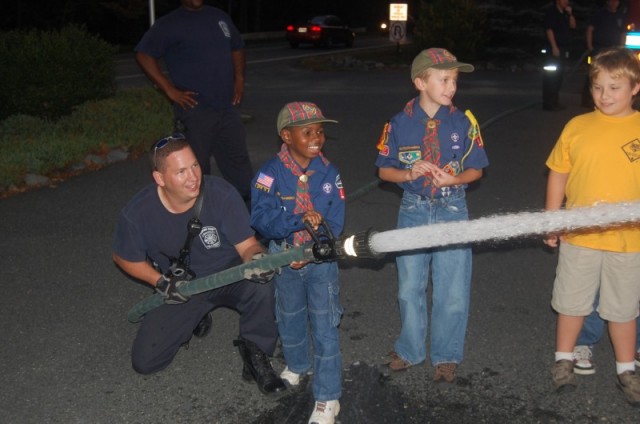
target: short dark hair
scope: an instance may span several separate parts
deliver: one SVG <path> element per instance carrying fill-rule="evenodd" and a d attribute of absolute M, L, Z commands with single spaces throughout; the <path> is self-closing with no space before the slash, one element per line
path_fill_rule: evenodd
<path fill-rule="evenodd" d="M 173 134 L 173 135 L 162 138 L 154 142 L 151 147 L 149 153 L 151 164 L 154 170 L 162 172 L 165 167 L 166 159 L 170 154 L 183 149 L 187 147 L 191 147 L 186 138 L 181 134 Z"/>

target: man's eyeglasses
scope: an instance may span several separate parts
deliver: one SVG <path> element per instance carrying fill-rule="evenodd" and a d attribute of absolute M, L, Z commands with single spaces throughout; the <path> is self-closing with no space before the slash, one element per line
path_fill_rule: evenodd
<path fill-rule="evenodd" d="M 153 150 L 153 164 L 156 169 L 157 167 L 157 151 L 167 146 L 171 141 L 184 140 L 186 137 L 181 133 L 174 133 L 171 135 L 158 140 L 154 145 Z"/>

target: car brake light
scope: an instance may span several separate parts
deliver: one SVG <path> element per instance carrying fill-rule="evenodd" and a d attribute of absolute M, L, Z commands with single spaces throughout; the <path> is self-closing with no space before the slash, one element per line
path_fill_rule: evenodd
<path fill-rule="evenodd" d="M 295 27 L 293 25 L 289 25 L 286 27 L 286 31 L 290 32 L 294 31 Z"/>
<path fill-rule="evenodd" d="M 314 25 L 312 27 L 311 25 L 310 31 L 313 32 L 321 32 L 322 30 L 322 28 L 320 26 Z"/>

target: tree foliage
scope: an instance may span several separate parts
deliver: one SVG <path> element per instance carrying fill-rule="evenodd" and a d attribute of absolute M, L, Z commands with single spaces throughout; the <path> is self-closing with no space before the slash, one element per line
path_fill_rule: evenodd
<path fill-rule="evenodd" d="M 485 32 L 485 25 L 486 17 L 482 9 L 478 8 L 474 0 L 434 0 L 427 2 L 422 0 L 419 5 L 419 11 L 414 33 L 414 39 L 420 49 L 435 47 L 445 48 L 461 59 L 469 61 L 477 59 L 484 49 L 487 36 Z"/>

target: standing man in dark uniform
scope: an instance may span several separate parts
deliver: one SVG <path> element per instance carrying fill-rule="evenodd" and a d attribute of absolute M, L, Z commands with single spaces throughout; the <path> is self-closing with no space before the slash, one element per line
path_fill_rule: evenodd
<path fill-rule="evenodd" d="M 560 89 L 562 84 L 564 70 L 565 66 L 564 62 L 568 56 L 568 49 L 570 42 L 570 30 L 576 28 L 576 21 L 573 15 L 569 0 L 555 0 L 553 5 L 548 9 L 544 19 L 544 26 L 547 43 L 547 56 L 543 78 L 543 109 L 553 111 L 561 108 L 558 102 Z"/>
<path fill-rule="evenodd" d="M 626 33 L 625 24 L 625 13 L 622 7 L 620 7 L 620 0 L 606 0 L 605 5 L 597 10 L 592 16 L 586 30 L 586 42 L 590 57 L 592 58 L 602 50 L 606 48 L 623 46 Z M 590 90 L 590 80 L 587 74 L 583 90 L 582 99 L 582 106 L 593 109 L 594 105 Z"/>
<path fill-rule="evenodd" d="M 147 76 L 172 102 L 176 119 L 185 127 L 180 129 L 188 138 L 204 174 L 210 174 L 210 156 L 213 155 L 223 177 L 237 189 L 245 201 L 248 202 L 253 172 L 246 143 L 246 133 L 236 107 L 243 98 L 245 62 L 244 43 L 237 29 L 227 14 L 217 8 L 203 5 L 203 0 L 181 0 L 181 7 L 161 18 L 150 28 L 136 47 L 136 60 Z M 170 77 L 164 75 L 159 63 L 163 59 Z"/>

